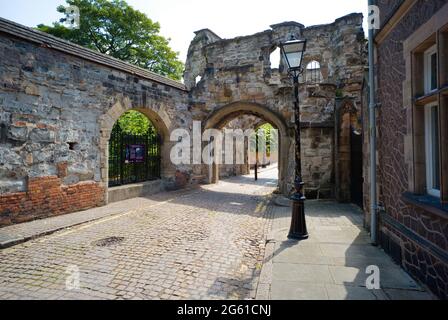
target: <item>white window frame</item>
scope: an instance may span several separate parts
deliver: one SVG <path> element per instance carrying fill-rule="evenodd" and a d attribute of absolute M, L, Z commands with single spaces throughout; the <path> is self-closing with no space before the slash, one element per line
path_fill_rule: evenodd
<path fill-rule="evenodd" d="M 436 87 L 435 89 L 431 89 L 431 82 L 432 76 L 431 69 L 432 65 L 431 64 L 431 59 L 432 55 L 436 54 L 437 55 L 438 54 L 437 49 L 437 45 L 432 46 L 432 47 L 425 51 L 424 56 L 424 85 L 425 95 L 430 94 L 437 91 L 438 89 L 438 64 L 436 67 Z"/>
<path fill-rule="evenodd" d="M 433 152 L 432 129 L 432 114 L 431 112 L 434 107 L 438 107 L 438 102 L 434 102 L 429 104 L 425 105 L 425 137 L 426 159 L 426 179 L 427 193 L 432 196 L 439 198 L 441 197 L 441 191 L 434 188 L 433 173 Z"/>

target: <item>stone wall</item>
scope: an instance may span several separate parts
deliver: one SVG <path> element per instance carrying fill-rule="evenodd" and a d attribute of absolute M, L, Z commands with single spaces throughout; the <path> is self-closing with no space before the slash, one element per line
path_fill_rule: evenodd
<path fill-rule="evenodd" d="M 176 88 L 167 79 L 166 83 L 154 81 L 78 56 L 91 51 L 75 47 L 80 55 L 71 55 L 35 42 L 6 33 L 0 33 L 0 122 L 2 126 L 0 142 L 0 225 L 21 222 L 32 219 L 75 211 L 107 203 L 108 159 L 108 141 L 112 127 L 118 117 L 128 109 L 137 109 L 149 116 L 166 141 L 170 141 L 168 131 L 178 127 L 187 127 L 191 125 L 191 118 L 188 109 L 187 92 L 179 84 Z M 166 185 L 175 185 L 175 169 L 165 160 L 162 173 Z M 170 143 L 165 143 L 164 158 Z M 107 62 L 116 63 L 111 57 Z M 30 30 L 31 35 L 40 34 Z"/>
<path fill-rule="evenodd" d="M 245 147 L 247 150 L 243 156 L 245 163 L 243 164 L 236 164 L 237 155 L 236 144 L 234 139 L 234 149 L 233 156 L 234 164 L 227 164 L 223 162 L 219 167 L 219 175 L 221 179 L 224 178 L 234 176 L 245 175 L 250 173 L 250 158 L 255 159 L 255 155 L 248 148 L 249 139 L 245 140 Z M 249 130 L 255 130 L 260 125 L 264 123 L 265 121 L 255 116 L 249 115 L 242 115 L 228 122 L 222 130 L 236 130 L 240 129 L 244 131 Z M 225 150 L 225 146 L 226 142 L 224 138 L 222 150 Z"/>
<path fill-rule="evenodd" d="M 334 113 L 336 96 L 346 96 L 354 99 L 357 110 L 361 110 L 361 88 L 365 63 L 365 41 L 362 26 L 362 14 L 352 14 L 336 20 L 333 24 L 307 27 L 295 22 L 287 22 L 271 26 L 271 29 L 253 35 L 229 39 L 221 39 L 208 29 L 197 31 L 196 37 L 190 45 L 184 77 L 185 83 L 193 98 L 192 111 L 198 119 L 207 119 L 210 113 L 220 113 L 228 122 L 241 113 L 225 112 L 226 107 L 235 103 L 244 104 L 255 104 L 270 112 L 270 115 L 261 115 L 255 111 L 251 112 L 271 123 L 283 123 L 284 129 L 280 131 L 283 141 L 287 140 L 280 153 L 280 189 L 287 194 L 292 188 L 294 167 L 293 122 L 293 96 L 291 83 L 282 60 L 279 69 L 272 69 L 270 58 L 272 52 L 283 42 L 289 40 L 291 35 L 308 40 L 304 63 L 305 67 L 311 61 L 320 61 L 322 78 L 319 82 L 310 83 L 305 75 L 301 81 L 300 94 L 303 129 L 303 172 L 308 196 L 314 198 L 319 194 L 327 196 L 334 195 Z"/>
<path fill-rule="evenodd" d="M 348 96 L 358 103 L 360 94 L 361 75 L 365 62 L 362 14 L 351 14 L 331 24 L 306 28 L 299 23 L 289 22 L 273 25 L 270 29 L 253 35 L 224 40 L 208 29 L 198 31 L 190 46 L 185 73 L 185 85 L 98 53 L 0 18 L 0 167 L 0 226 L 70 212 L 108 203 L 108 143 L 113 125 L 122 114 L 130 109 L 140 111 L 148 117 L 162 136 L 162 179 L 164 188 L 170 190 L 184 187 L 190 184 L 211 181 L 211 172 L 208 166 L 197 164 L 173 165 L 169 159 L 172 146 L 169 135 L 175 129 L 193 130 L 193 121 L 201 121 L 203 130 L 207 128 L 224 128 L 232 119 L 249 114 L 273 125 L 280 131 L 280 190 L 287 194 L 292 188 L 294 165 L 293 95 L 291 82 L 282 63 L 279 69 L 271 69 L 270 55 L 280 43 L 289 39 L 291 35 L 308 38 L 308 50 L 304 58 L 306 63 L 315 59 L 321 63 L 322 80 L 314 83 L 302 80 L 300 96 L 303 113 L 303 169 L 309 196 L 314 197 L 320 195 L 331 196 L 334 188 L 334 137 L 335 131 L 334 110 L 336 97 Z"/>
<path fill-rule="evenodd" d="M 404 1 L 405 0 L 377 0 L 376 2 L 378 7 L 380 8 L 380 24 L 382 28 L 389 20 L 396 11 Z"/>
<path fill-rule="evenodd" d="M 403 90 L 406 72 L 403 44 L 415 31 L 432 17 L 442 6 L 446 5 L 446 1 L 429 1 L 419 0 L 390 32 L 382 43 L 377 45 L 377 96 L 381 105 L 378 110 L 377 128 L 378 134 L 378 180 L 379 202 L 382 208 L 380 222 L 380 242 L 384 249 L 388 252 L 412 275 L 428 286 L 436 294 L 445 300 L 448 296 L 448 267 L 446 256 L 448 249 L 448 219 L 416 207 L 404 201 L 403 194 L 409 190 L 410 168 L 407 159 L 412 158 L 406 145 L 406 141 L 408 133 L 408 124 L 413 122 L 409 117 L 411 105 L 403 105 L 404 95 Z M 390 10 L 389 2 L 382 1 L 379 8 L 386 11 Z M 367 213 L 366 225 L 370 224 L 370 217 Z M 366 121 L 364 127 L 366 134 L 368 129 L 368 125 Z M 369 170 L 366 162 L 365 173 Z"/>
<path fill-rule="evenodd" d="M 368 81 L 368 70 L 366 70 L 363 88 L 362 103 L 362 122 L 363 144 L 363 181 L 364 179 L 363 188 L 363 199 L 364 221 L 364 226 L 366 229 L 370 229 L 371 221 L 370 206 L 371 208 L 370 191 L 371 193 L 370 184 L 370 137 L 369 130 L 370 126 L 369 117 L 369 93 L 370 89 Z"/>

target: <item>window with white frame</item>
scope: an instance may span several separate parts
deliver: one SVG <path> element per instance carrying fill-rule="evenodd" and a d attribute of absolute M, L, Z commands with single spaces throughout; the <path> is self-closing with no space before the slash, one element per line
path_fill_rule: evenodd
<path fill-rule="evenodd" d="M 444 21 L 433 20 L 436 32 L 432 29 L 420 29 L 425 35 L 412 36 L 403 43 L 407 54 L 411 55 L 407 61 L 406 78 L 412 86 L 405 86 L 404 106 L 412 93 L 412 121 L 408 122 L 409 127 L 412 131 L 412 149 L 408 149 L 408 157 L 412 151 L 413 167 L 413 174 L 409 175 L 409 183 L 410 191 L 415 194 L 438 198 L 439 201 L 429 200 L 429 207 L 439 202 L 442 208 L 447 208 L 448 202 L 448 58 L 448 23 Z"/>
<path fill-rule="evenodd" d="M 426 178 L 427 192 L 428 194 L 436 197 L 440 197 L 440 154 L 439 131 L 439 108 L 437 103 L 432 103 L 425 106 L 425 134 L 426 156 Z"/>
<path fill-rule="evenodd" d="M 437 61 L 437 46 L 435 45 L 430 48 L 424 53 L 424 86 L 425 94 L 429 94 L 435 91 L 437 91 L 438 87 L 438 83 L 437 76 L 438 78 Z"/>

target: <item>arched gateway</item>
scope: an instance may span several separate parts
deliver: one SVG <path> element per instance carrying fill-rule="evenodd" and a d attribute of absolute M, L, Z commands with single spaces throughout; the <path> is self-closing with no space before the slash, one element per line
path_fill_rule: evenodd
<path fill-rule="evenodd" d="M 284 150 L 289 150 L 292 138 L 284 120 L 281 115 L 279 115 L 272 111 L 268 107 L 252 102 L 235 102 L 217 109 L 212 112 L 209 117 L 205 120 L 204 129 L 218 129 L 220 130 L 230 121 L 241 115 L 253 115 L 270 124 L 279 131 L 279 153 L 280 155 L 284 154 Z M 279 156 L 279 188 L 281 192 L 287 193 L 287 173 L 288 159 L 284 156 Z M 219 180 L 219 165 L 213 164 L 210 180 L 215 183 Z"/>
<path fill-rule="evenodd" d="M 171 122 L 164 112 L 157 112 L 150 108 L 143 108 L 133 107 L 132 102 L 128 99 L 124 99 L 115 104 L 102 118 L 101 124 L 101 138 L 100 142 L 101 158 L 101 170 L 102 182 L 104 186 L 108 191 L 105 195 L 107 197 L 105 202 L 113 202 L 140 195 L 150 191 L 155 192 L 163 189 L 162 180 L 170 175 L 173 170 L 173 165 L 168 162 L 170 149 L 172 145 L 169 141 L 169 131 L 168 127 Z M 133 110 L 139 112 L 147 117 L 157 133 L 157 140 L 151 143 L 156 144 L 157 152 L 157 160 L 159 167 L 153 175 L 147 175 L 145 179 L 140 179 L 137 181 L 127 181 L 130 182 L 141 182 L 155 180 L 161 180 L 151 185 L 143 185 L 132 188 L 122 188 L 116 192 L 111 192 L 110 187 L 113 187 L 110 180 L 111 174 L 111 170 L 110 166 L 112 162 L 110 158 L 110 146 L 113 135 L 118 119 L 127 112 Z M 121 159 L 116 164 L 121 165 L 127 160 Z M 130 183 L 120 183 L 116 185 L 125 185 Z M 125 143 L 120 147 L 127 147 Z M 130 140 L 128 146 L 132 145 Z"/>

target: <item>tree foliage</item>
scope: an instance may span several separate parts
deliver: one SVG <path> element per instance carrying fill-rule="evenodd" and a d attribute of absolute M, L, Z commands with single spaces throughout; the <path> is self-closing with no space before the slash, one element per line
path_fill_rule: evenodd
<path fill-rule="evenodd" d="M 143 13 L 134 9 L 123 0 L 65 0 L 69 6 L 78 6 L 80 13 L 80 24 L 79 29 L 69 29 L 60 22 L 56 22 L 51 26 L 40 24 L 37 28 L 42 31 L 97 51 L 131 63 L 176 80 L 181 80 L 183 69 L 183 63 L 178 60 L 178 53 L 173 51 L 169 46 L 169 40 L 160 35 L 160 23 L 154 22 Z M 65 6 L 58 6 L 57 11 L 67 15 Z"/>
<path fill-rule="evenodd" d="M 274 130 L 273 126 L 271 124 L 267 123 L 265 123 L 258 128 L 258 130 L 263 131 L 264 131 L 264 138 L 266 142 L 266 152 L 268 156 L 270 155 L 271 151 L 271 130 Z"/>
<path fill-rule="evenodd" d="M 132 110 L 125 113 L 118 119 L 117 123 L 123 131 L 124 133 L 134 135 L 141 135 L 145 134 L 149 131 L 155 135 L 155 130 L 152 124 L 147 117 L 143 114 L 137 111 Z"/>

